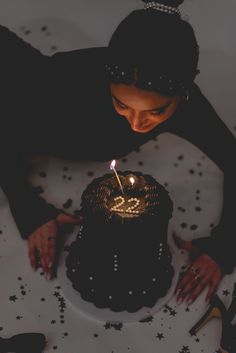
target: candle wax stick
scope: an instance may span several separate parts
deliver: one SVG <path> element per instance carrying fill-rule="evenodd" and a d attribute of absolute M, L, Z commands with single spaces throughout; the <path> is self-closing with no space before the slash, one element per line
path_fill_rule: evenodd
<path fill-rule="evenodd" d="M 124 195 L 124 191 L 119 177 L 114 167 L 112 168 L 115 174 L 118 181 L 120 187 L 123 195 Z"/>

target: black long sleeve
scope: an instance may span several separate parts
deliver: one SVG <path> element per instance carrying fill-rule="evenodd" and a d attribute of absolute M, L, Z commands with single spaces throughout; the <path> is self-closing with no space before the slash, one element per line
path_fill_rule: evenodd
<path fill-rule="evenodd" d="M 37 129 L 37 124 L 34 119 L 40 119 L 40 111 L 39 106 L 45 98 L 45 90 L 43 90 L 43 76 L 46 74 L 48 58 L 43 56 L 39 51 L 19 38 L 5 27 L 0 26 L 0 38 L 1 56 L 0 54 L 1 88 L 0 119 L 1 123 L 0 156 L 0 185 L 7 197 L 12 214 L 23 239 L 25 239 L 36 229 L 41 225 L 54 218 L 60 212 L 55 207 L 47 203 L 44 199 L 37 195 L 33 188 L 27 180 L 27 173 L 29 168 L 23 155 L 24 151 L 30 152 L 31 144 L 34 139 L 33 135 L 32 126 Z"/>
<path fill-rule="evenodd" d="M 52 205 L 48 203 L 38 195 L 36 191 L 27 180 L 29 170 L 29 166 L 24 157 L 14 152 L 14 154 L 10 153 L 5 153 L 3 149 L 0 154 L 1 167 L 0 178 L 0 184 L 8 199 L 11 212 L 21 235 L 24 240 L 35 230 L 43 224 L 56 217 L 61 211 Z"/>
<path fill-rule="evenodd" d="M 231 273 L 236 263 L 236 254 L 234 246 L 236 238 L 235 220 L 236 214 L 235 204 L 236 196 L 236 139 L 227 127 L 219 117 L 210 103 L 201 92 L 198 87 L 194 85 L 189 103 L 186 103 L 182 110 L 179 111 L 177 119 L 172 121 L 169 126 L 169 130 L 188 140 L 200 149 L 221 169 L 224 174 L 224 193 L 222 213 L 219 224 L 212 230 L 211 236 L 193 240 L 193 244 L 199 247 L 206 253 L 210 255 L 215 261 L 221 265 L 225 273 Z"/>

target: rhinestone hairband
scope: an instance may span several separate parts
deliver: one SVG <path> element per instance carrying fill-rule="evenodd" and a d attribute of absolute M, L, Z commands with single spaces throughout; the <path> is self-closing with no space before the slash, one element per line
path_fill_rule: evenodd
<path fill-rule="evenodd" d="M 181 13 L 179 9 L 174 7 L 173 7 L 158 3 L 154 1 L 152 2 L 147 3 L 144 5 L 144 9 L 146 10 L 151 8 L 165 13 L 179 15 L 177 16 L 181 17 Z"/>
<path fill-rule="evenodd" d="M 120 77 L 125 78 L 127 74 L 127 73 L 121 69 L 120 68 L 118 65 L 111 65 L 105 64 L 106 72 L 107 72 L 109 76 L 118 81 L 122 78 Z M 162 75 L 161 74 L 158 78 L 159 83 L 160 82 L 163 81 L 167 84 L 169 91 L 173 91 L 174 89 L 175 84 L 173 80 L 169 78 L 167 78 Z M 150 88 L 154 87 L 153 88 L 155 89 L 156 84 L 152 80 L 148 80 L 144 83 Z M 178 83 L 178 87 L 182 90 L 184 91 L 186 90 L 184 85 L 182 83 Z"/>

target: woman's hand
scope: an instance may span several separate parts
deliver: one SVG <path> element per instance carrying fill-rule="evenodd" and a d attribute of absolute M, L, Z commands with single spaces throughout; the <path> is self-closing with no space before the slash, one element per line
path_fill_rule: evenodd
<path fill-rule="evenodd" d="M 207 304 L 216 291 L 224 275 L 224 274 L 221 268 L 209 255 L 202 253 L 189 241 L 184 240 L 174 234 L 174 239 L 178 247 L 183 249 L 189 252 L 190 258 L 192 258 L 191 264 L 188 269 L 179 281 L 175 290 L 177 296 L 176 300 L 181 303 L 185 300 L 188 304 L 192 304 L 205 288 L 209 286 L 205 301 L 206 300 Z"/>
<path fill-rule="evenodd" d="M 58 231 L 59 227 L 66 224 L 75 225 L 80 223 L 81 219 L 79 216 L 72 216 L 64 213 L 60 213 L 57 218 L 48 222 L 44 224 L 33 232 L 28 238 L 29 256 L 31 265 L 36 272 L 40 262 L 46 277 L 48 280 L 52 278 L 54 274 L 53 271 L 53 266 L 55 262 L 56 254 L 56 243 Z"/>

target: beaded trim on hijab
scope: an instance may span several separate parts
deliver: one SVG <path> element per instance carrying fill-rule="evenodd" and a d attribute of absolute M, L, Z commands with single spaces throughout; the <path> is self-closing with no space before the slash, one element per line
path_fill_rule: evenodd
<path fill-rule="evenodd" d="M 183 95 L 186 91 L 186 87 L 183 83 L 175 80 L 165 74 L 159 74 L 154 80 L 153 77 L 148 78 L 139 76 L 138 82 L 142 84 L 142 86 L 149 90 L 165 91 L 167 93 L 173 95 L 177 92 Z M 117 64 L 106 64 L 105 67 L 108 76 L 111 81 L 115 83 L 120 83 L 128 81 L 133 82 L 134 73 L 132 71 L 128 72 Z"/>
<path fill-rule="evenodd" d="M 151 8 L 152 9 L 158 10 L 158 11 L 170 14 L 174 14 L 179 16 L 180 17 L 181 17 L 181 13 L 179 9 L 177 8 L 166 5 L 153 1 L 151 2 L 149 2 L 144 5 L 144 9 L 146 10 Z"/>

